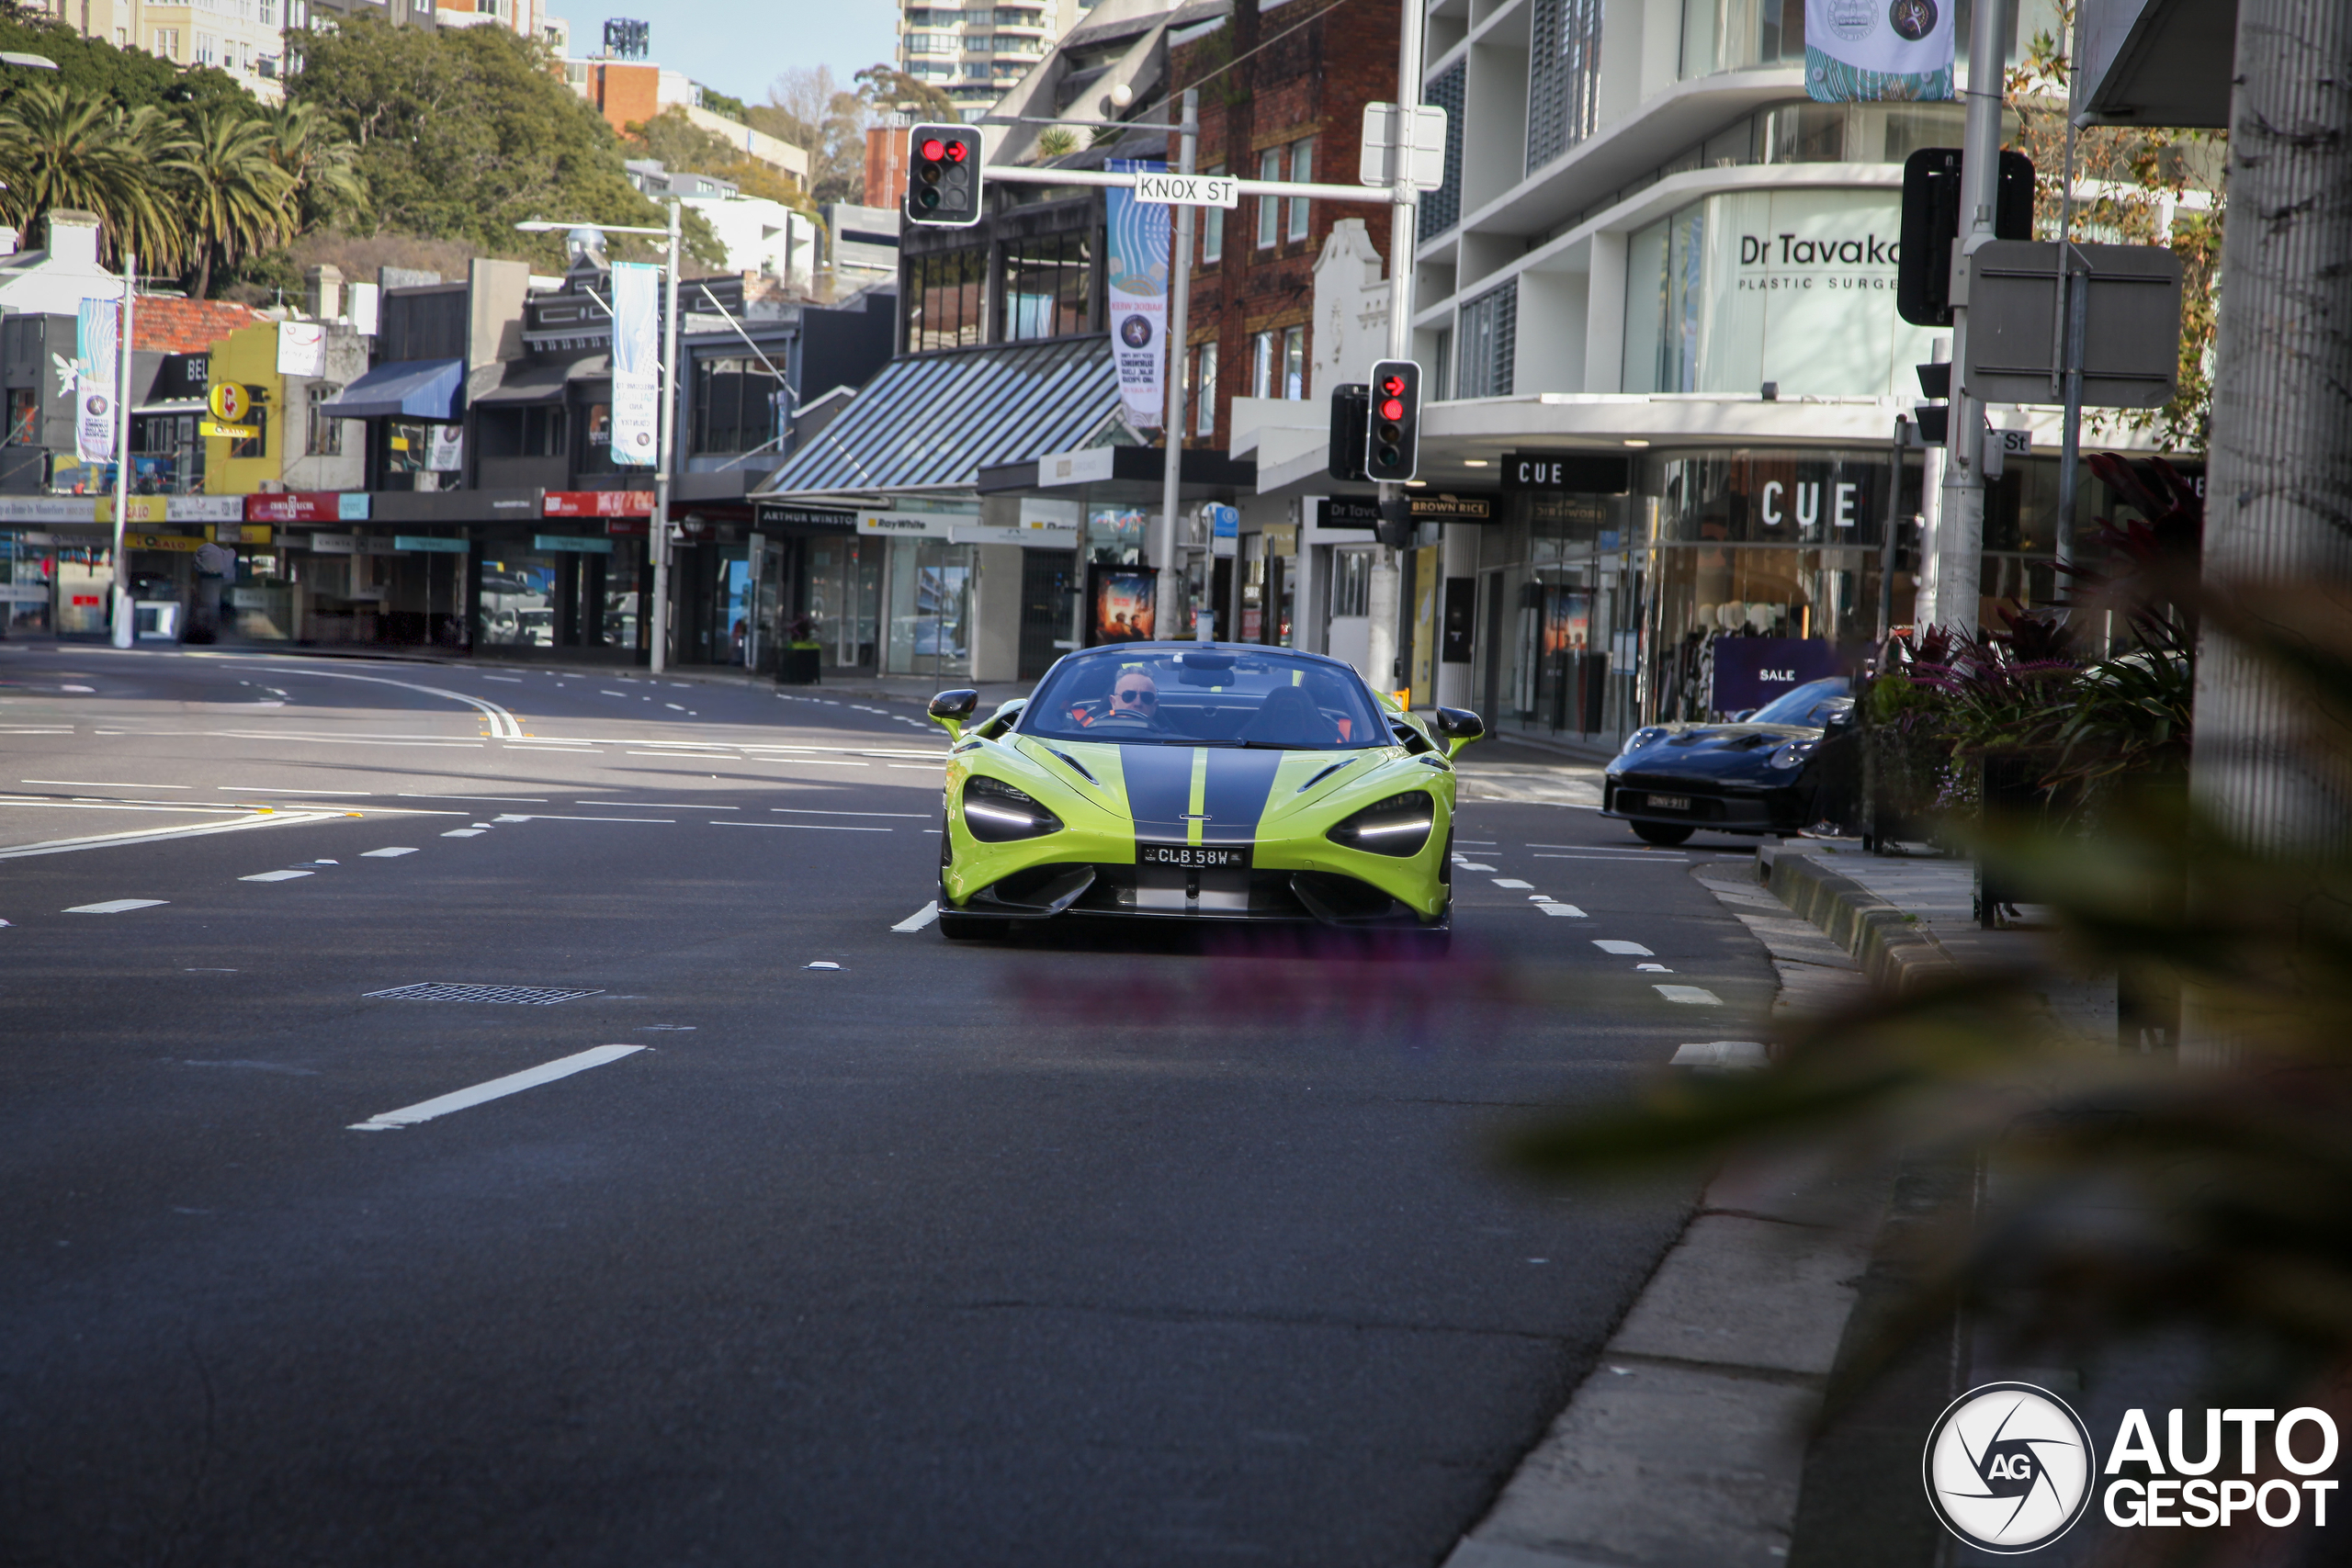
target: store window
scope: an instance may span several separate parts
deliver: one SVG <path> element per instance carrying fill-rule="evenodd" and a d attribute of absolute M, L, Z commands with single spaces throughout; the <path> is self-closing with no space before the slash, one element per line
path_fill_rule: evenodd
<path fill-rule="evenodd" d="M 1088 330 L 1091 247 L 1088 234 L 1069 233 L 1009 243 L 1003 250 L 1003 302 L 999 342 L 1016 342 L 1081 333 Z"/>
<path fill-rule="evenodd" d="M 969 615 L 973 547 L 932 539 L 895 540 L 890 554 L 887 671 L 932 677 L 966 674 L 969 670 Z"/>
<path fill-rule="evenodd" d="M 986 249 L 973 247 L 907 258 L 905 269 L 907 293 L 904 351 L 913 353 L 977 345 L 983 341 Z"/>
<path fill-rule="evenodd" d="M 771 444 L 777 434 L 780 420 L 779 403 L 786 388 L 781 375 L 767 362 L 749 355 L 697 359 L 692 451 L 698 456 L 756 452 Z"/>
<path fill-rule="evenodd" d="M 16 446 L 37 445 L 40 407 L 40 389 L 28 388 L 8 389 L 6 415 L 5 435 L 0 437 L 0 443 Z"/>
<path fill-rule="evenodd" d="M 1332 618 L 1362 617 L 1368 615 L 1370 580 L 1373 558 L 1370 551 L 1345 548 L 1333 551 L 1329 596 L 1327 601 L 1328 614 Z"/>

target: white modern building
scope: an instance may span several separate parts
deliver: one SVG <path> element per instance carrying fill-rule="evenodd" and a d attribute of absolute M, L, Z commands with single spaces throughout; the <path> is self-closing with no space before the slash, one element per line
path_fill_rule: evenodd
<path fill-rule="evenodd" d="M 910 75 L 942 88 L 966 119 L 977 119 L 995 107 L 999 99 L 1035 66 L 1057 40 L 1091 9 L 1089 0 L 991 0 L 987 4 L 940 4 L 935 0 L 900 0 L 899 50 L 901 68 Z"/>

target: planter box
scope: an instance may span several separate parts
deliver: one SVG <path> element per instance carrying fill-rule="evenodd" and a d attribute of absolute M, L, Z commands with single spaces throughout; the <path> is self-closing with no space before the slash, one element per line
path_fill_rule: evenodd
<path fill-rule="evenodd" d="M 801 648 L 788 645 L 778 649 L 776 674 L 778 684 L 820 684 L 821 666 L 822 649 L 816 647 Z"/>

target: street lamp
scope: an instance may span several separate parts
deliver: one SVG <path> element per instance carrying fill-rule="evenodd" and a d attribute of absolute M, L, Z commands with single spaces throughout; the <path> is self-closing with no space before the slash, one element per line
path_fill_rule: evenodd
<path fill-rule="evenodd" d="M 666 671 L 670 561 L 669 503 L 677 393 L 674 373 L 677 354 L 679 257 L 681 214 L 679 198 L 667 199 L 667 225 L 661 229 L 616 225 L 592 221 L 564 222 L 537 220 L 515 223 L 517 231 L 535 233 L 585 229 L 601 232 L 665 237 L 666 250 L 663 337 L 658 367 L 662 385 L 654 502 L 649 528 L 649 550 L 652 573 L 650 637 L 650 669 L 655 675 Z"/>

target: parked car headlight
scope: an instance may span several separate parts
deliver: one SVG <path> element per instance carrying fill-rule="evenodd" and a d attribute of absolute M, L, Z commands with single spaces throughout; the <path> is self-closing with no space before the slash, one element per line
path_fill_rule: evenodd
<path fill-rule="evenodd" d="M 1033 838 L 1061 830 L 1065 824 L 1026 793 L 993 777 L 975 775 L 966 783 L 963 797 L 964 822 L 967 831 L 978 841 L 995 843 Z"/>
<path fill-rule="evenodd" d="M 1401 858 L 1417 855 L 1427 843 L 1434 825 L 1435 813 L 1433 798 L 1424 792 L 1413 791 L 1390 796 L 1357 811 L 1331 828 L 1326 835 L 1331 841 L 1363 852 Z"/>
<path fill-rule="evenodd" d="M 1787 742 L 1775 750 L 1768 761 L 1768 767 L 1783 770 L 1797 768 L 1821 743 L 1815 739 L 1802 739 Z"/>

